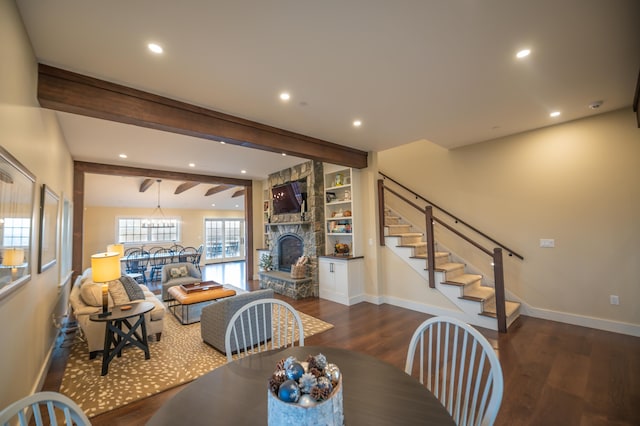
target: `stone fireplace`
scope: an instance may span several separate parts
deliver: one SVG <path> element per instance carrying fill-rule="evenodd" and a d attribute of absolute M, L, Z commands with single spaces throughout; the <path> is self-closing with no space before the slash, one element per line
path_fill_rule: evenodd
<path fill-rule="evenodd" d="M 325 237 L 323 224 L 324 220 L 324 199 L 323 166 L 321 162 L 309 161 L 296 166 L 270 175 L 268 180 L 269 192 L 271 188 L 288 182 L 306 179 L 307 195 L 305 213 L 271 214 L 267 226 L 269 245 L 268 249 L 273 259 L 273 265 L 278 270 L 260 272 L 260 286 L 272 288 L 277 292 L 297 299 L 312 296 L 318 296 L 318 256 L 324 253 Z M 290 277 L 291 267 L 302 254 L 308 257 L 307 277 L 303 280 L 295 280 Z"/>

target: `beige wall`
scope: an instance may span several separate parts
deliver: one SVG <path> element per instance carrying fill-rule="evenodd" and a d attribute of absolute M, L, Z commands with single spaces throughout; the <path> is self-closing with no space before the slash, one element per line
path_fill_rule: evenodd
<path fill-rule="evenodd" d="M 83 270 L 90 266 L 90 255 L 105 251 L 108 244 L 114 243 L 116 238 L 116 218 L 120 216 L 137 217 L 143 217 L 151 215 L 151 208 L 127 208 L 97 207 L 85 207 L 84 219 Z M 244 218 L 244 211 L 202 210 L 172 209 L 162 208 L 166 217 L 180 217 L 182 228 L 181 240 L 175 243 L 185 246 L 197 247 L 204 242 L 204 219 L 209 218 Z M 173 244 L 163 244 L 168 248 Z M 155 244 L 147 244 L 146 247 L 150 247 Z"/>
<path fill-rule="evenodd" d="M 72 199 L 72 161 L 53 112 L 39 108 L 36 98 L 37 64 L 28 39 L 13 1 L 1 0 L 0 5 L 0 115 L 0 144 L 15 157 L 36 176 L 37 189 L 45 182 L 60 196 Z M 37 255 L 31 258 L 31 280 L 0 302 L 0 384 L 0 408 L 15 400 L 39 389 L 57 334 L 52 318 L 64 314 L 68 289 L 60 286 L 61 279 L 58 263 L 41 274 L 37 273 Z M 38 209 L 34 208 L 34 227 L 32 237 L 33 253 L 37 253 Z M 34 201 L 39 202 L 39 194 Z"/>
<path fill-rule="evenodd" d="M 640 324 L 640 166 L 640 131 L 630 108 L 449 151 L 424 140 L 378 153 L 380 169 L 523 255 L 524 261 L 507 260 L 507 289 L 531 306 L 531 315 L 588 324 L 594 320 L 612 328 L 629 326 L 637 331 Z M 540 238 L 555 238 L 556 248 L 539 248 Z M 609 303 L 609 295 L 619 295 L 621 304 L 615 307 Z M 422 297 L 415 293 L 409 297 Z"/>

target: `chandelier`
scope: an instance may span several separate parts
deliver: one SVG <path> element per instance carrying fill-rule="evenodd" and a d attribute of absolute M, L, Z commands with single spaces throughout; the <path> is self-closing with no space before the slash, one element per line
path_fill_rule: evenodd
<path fill-rule="evenodd" d="M 153 211 L 150 218 L 144 219 L 141 224 L 142 228 L 172 228 L 176 227 L 175 220 L 167 218 L 165 216 L 160 205 L 160 187 L 161 179 L 157 179 L 156 181 L 158 184 L 157 207 Z"/>

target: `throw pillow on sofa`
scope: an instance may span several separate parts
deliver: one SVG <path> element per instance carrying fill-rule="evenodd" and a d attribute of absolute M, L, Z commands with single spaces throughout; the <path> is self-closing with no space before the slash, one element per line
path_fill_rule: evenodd
<path fill-rule="evenodd" d="M 188 270 L 186 266 L 180 266 L 182 267 L 172 268 L 170 270 L 170 277 L 173 278 L 185 277 L 189 275 L 189 274 Z"/>
<path fill-rule="evenodd" d="M 84 303 L 90 306 L 101 307 L 102 305 L 102 284 L 93 282 L 88 280 L 81 285 L 80 291 L 80 296 Z"/>
<path fill-rule="evenodd" d="M 122 285 L 126 292 L 130 301 L 139 300 L 145 300 L 145 296 L 144 292 L 140 286 L 136 281 L 136 280 L 124 274 L 119 280 L 122 284 Z"/>

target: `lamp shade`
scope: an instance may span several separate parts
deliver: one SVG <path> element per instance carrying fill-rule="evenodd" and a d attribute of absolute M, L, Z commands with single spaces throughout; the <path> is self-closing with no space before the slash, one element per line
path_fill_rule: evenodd
<path fill-rule="evenodd" d="M 24 249 L 18 248 L 9 248 L 5 250 L 3 255 L 2 264 L 5 266 L 16 266 L 20 265 L 24 263 Z"/>
<path fill-rule="evenodd" d="M 106 252 L 92 255 L 91 260 L 92 273 L 94 282 L 106 282 L 115 280 L 120 278 L 121 274 L 120 261 L 120 255 L 116 252 Z"/>
<path fill-rule="evenodd" d="M 107 246 L 107 252 L 116 252 L 119 254 L 119 258 L 122 258 L 124 255 L 124 245 L 122 244 L 117 243 L 115 244 L 111 244 Z"/>

